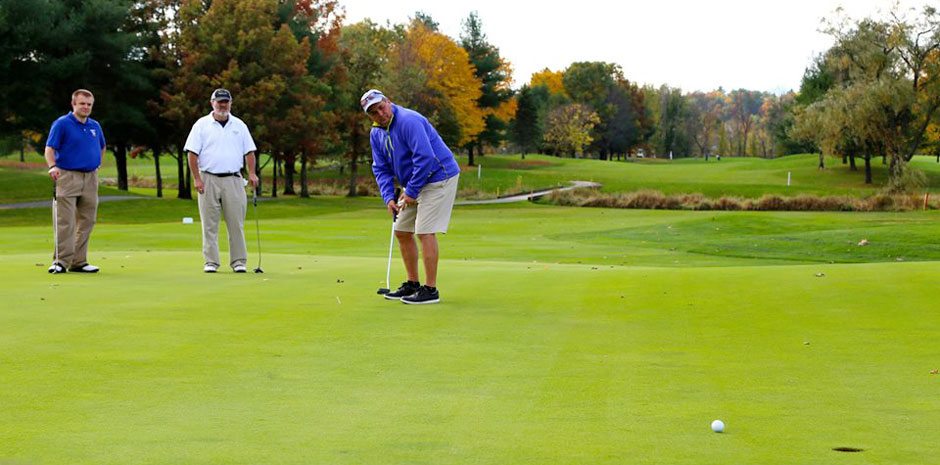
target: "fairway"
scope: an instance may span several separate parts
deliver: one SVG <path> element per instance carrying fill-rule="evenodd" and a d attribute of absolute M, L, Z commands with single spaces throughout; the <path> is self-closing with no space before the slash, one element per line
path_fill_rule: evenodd
<path fill-rule="evenodd" d="M 139 464 L 217 463 L 348 464 L 665 463 L 923 463 L 940 423 L 935 397 L 940 386 L 937 314 L 935 300 L 937 214 L 821 214 L 627 211 L 531 205 L 457 208 L 451 232 L 442 239 L 441 305 L 413 306 L 382 300 L 374 291 L 384 285 L 387 224 L 376 199 L 325 199 L 262 204 L 263 274 L 201 274 L 198 226 L 178 223 L 192 205 L 167 199 L 104 204 L 90 250 L 100 275 L 48 275 L 48 209 L 26 210 L 0 228 L 3 260 L 0 323 L 0 398 L 5 420 L 0 427 L 0 463 Z M 720 417 L 727 426 L 724 434 L 712 433 L 708 424 Z M 861 257 L 857 234 L 875 234 Z M 255 266 L 253 229 L 248 230 L 250 265 Z M 832 451 L 841 446 L 864 450 L 854 454 Z M 401 265 L 395 261 L 392 279 L 401 279 Z M 791 244 L 754 248 L 752 243 Z"/>

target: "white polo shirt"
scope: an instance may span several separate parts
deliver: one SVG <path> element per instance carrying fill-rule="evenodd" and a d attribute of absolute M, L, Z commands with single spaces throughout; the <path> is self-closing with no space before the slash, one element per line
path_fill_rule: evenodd
<path fill-rule="evenodd" d="M 198 155 L 198 164 L 199 170 L 217 174 L 238 172 L 242 168 L 244 156 L 248 153 L 257 150 L 255 144 L 245 123 L 240 119 L 230 114 L 227 122 L 224 126 L 214 119 L 211 113 L 198 120 L 193 126 L 184 146 L 184 150 Z"/>

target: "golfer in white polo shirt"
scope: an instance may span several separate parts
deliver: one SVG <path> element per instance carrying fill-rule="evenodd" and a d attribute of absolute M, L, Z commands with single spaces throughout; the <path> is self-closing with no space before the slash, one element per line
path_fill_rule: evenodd
<path fill-rule="evenodd" d="M 204 272 L 215 273 L 220 265 L 218 234 L 220 219 L 224 216 L 228 234 L 230 265 L 235 273 L 246 273 L 247 253 L 243 225 L 247 210 L 247 200 L 241 170 L 247 163 L 247 173 L 253 188 L 257 188 L 259 180 L 255 173 L 256 160 L 255 155 L 256 146 L 245 123 L 230 113 L 232 97 L 228 90 L 219 88 L 214 91 L 210 99 L 213 111 L 200 119 L 193 125 L 184 147 L 188 154 L 188 162 L 198 194 L 198 200 L 203 237 Z"/>

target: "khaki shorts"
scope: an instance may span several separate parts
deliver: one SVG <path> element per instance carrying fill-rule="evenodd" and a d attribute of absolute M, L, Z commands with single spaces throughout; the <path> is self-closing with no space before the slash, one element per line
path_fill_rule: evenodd
<path fill-rule="evenodd" d="M 450 218 L 456 195 L 459 175 L 456 175 L 446 180 L 425 185 L 417 197 L 417 206 L 412 205 L 400 211 L 394 227 L 396 231 L 410 232 L 418 234 L 446 233 L 448 228 Z"/>

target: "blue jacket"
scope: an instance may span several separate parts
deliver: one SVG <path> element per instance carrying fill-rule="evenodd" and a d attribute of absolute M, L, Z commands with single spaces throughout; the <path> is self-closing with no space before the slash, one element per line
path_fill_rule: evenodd
<path fill-rule="evenodd" d="M 385 204 L 394 198 L 394 178 L 404 188 L 407 195 L 416 199 L 423 187 L 429 183 L 443 181 L 459 174 L 459 167 L 453 154 L 443 141 L 435 129 L 424 116 L 412 110 L 393 104 L 393 115 L 388 128 L 373 126 L 370 136 L 373 159 L 372 169 Z"/>

